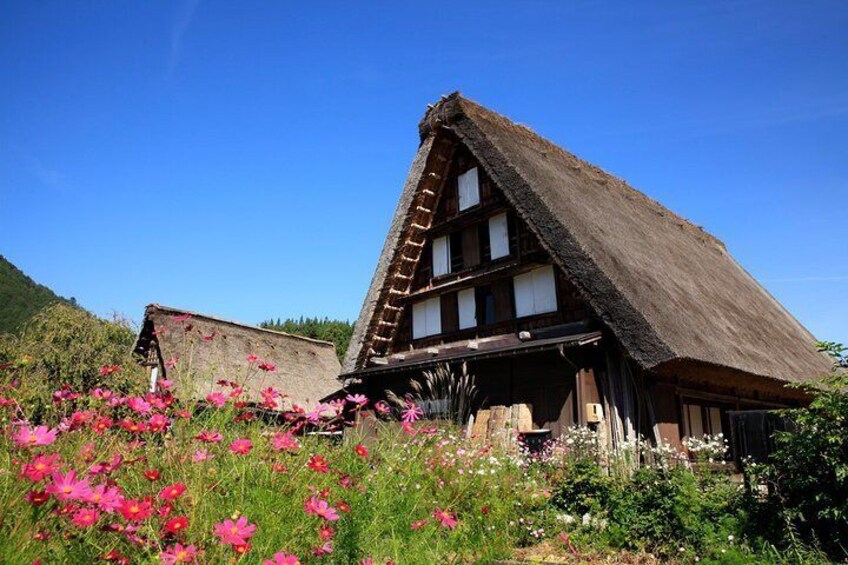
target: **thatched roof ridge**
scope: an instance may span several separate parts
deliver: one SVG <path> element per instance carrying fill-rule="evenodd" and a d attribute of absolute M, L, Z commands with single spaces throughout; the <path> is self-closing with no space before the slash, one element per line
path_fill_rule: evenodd
<path fill-rule="evenodd" d="M 162 305 L 153 303 L 147 306 L 145 310 L 145 317 L 148 313 L 159 312 L 165 314 L 178 316 L 181 315 L 187 315 L 193 318 L 200 318 L 220 324 L 233 326 L 255 332 L 263 332 L 319 344 L 332 347 L 336 347 L 333 343 L 328 341 L 315 339 L 305 336 L 283 332 L 230 320 L 196 312 Z"/>
<path fill-rule="evenodd" d="M 454 93 L 429 108 L 419 126 L 422 143 L 450 132 L 471 151 L 558 264 L 581 291 L 598 316 L 611 329 L 630 357 L 645 369 L 659 370 L 666 364 L 689 360 L 785 381 L 805 381 L 829 372 L 829 361 L 815 350 L 813 336 L 734 260 L 719 240 L 615 177 L 578 158 L 528 129 Z M 353 343 L 347 357 L 362 360 L 361 344 Z M 418 182 L 411 175 L 406 184 Z"/>
<path fill-rule="evenodd" d="M 246 401 L 261 402 L 261 391 L 270 386 L 288 395 L 287 401 L 279 406 L 287 410 L 294 403 L 310 407 L 339 388 L 338 378 L 340 366 L 333 343 L 247 325 L 203 314 L 151 303 L 145 310 L 145 314 L 134 349 L 135 354 L 142 362 L 152 354 L 160 356 L 162 364 L 177 360 L 176 366 L 167 372 L 167 378 L 176 380 L 176 389 L 184 395 L 199 399 L 218 388 L 215 383 L 221 379 L 237 382 L 244 388 Z M 264 361 L 277 366 L 275 371 L 262 371 L 247 361 L 247 355 L 257 355 Z"/>

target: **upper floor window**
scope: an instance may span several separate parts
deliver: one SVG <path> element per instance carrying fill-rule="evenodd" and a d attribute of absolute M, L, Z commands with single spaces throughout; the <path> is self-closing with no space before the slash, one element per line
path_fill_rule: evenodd
<path fill-rule="evenodd" d="M 451 262 L 450 243 L 448 235 L 434 239 L 432 243 L 432 252 L 433 256 L 432 265 L 432 274 L 434 277 L 448 274 L 451 270 Z"/>
<path fill-rule="evenodd" d="M 413 339 L 417 339 L 438 334 L 442 332 L 441 321 L 441 301 L 439 296 L 415 303 L 412 305 L 412 333 Z"/>
<path fill-rule="evenodd" d="M 490 258 L 494 260 L 499 258 L 508 256 L 510 254 L 509 235 L 508 221 L 506 213 L 501 213 L 488 219 L 488 231 L 490 251 Z"/>
<path fill-rule="evenodd" d="M 474 327 L 477 325 L 476 304 L 476 293 L 474 288 L 469 288 L 457 292 L 458 314 L 458 326 L 460 330 Z"/>
<path fill-rule="evenodd" d="M 517 318 L 557 311 L 556 285 L 553 267 L 549 265 L 515 276 L 513 280 L 515 299 L 515 312 Z"/>
<path fill-rule="evenodd" d="M 480 197 L 478 173 L 477 167 L 475 167 L 459 175 L 457 180 L 458 184 L 458 205 L 460 212 L 480 203 Z"/>

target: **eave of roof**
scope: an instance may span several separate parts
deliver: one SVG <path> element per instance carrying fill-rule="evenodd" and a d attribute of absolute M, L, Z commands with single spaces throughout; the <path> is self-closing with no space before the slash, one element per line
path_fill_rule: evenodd
<path fill-rule="evenodd" d="M 377 374 L 405 371 L 428 368 L 443 363 L 451 363 L 468 360 L 479 360 L 509 356 L 515 356 L 539 352 L 559 348 L 560 346 L 570 348 L 584 346 L 596 343 L 601 340 L 601 331 L 583 333 L 529 341 L 518 344 L 487 349 L 470 350 L 427 358 L 421 358 L 397 362 L 385 365 L 377 365 L 342 375 L 341 378 L 348 378 L 369 376 Z"/>

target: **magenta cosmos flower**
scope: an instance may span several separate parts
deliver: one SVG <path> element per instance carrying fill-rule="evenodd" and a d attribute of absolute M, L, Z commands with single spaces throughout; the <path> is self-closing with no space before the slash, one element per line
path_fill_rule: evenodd
<path fill-rule="evenodd" d="M 358 406 L 363 406 L 367 404 L 368 400 L 366 396 L 362 394 L 354 394 L 352 395 L 350 394 L 345 397 L 347 401 L 354 404 Z"/>
<path fill-rule="evenodd" d="M 246 545 L 248 540 L 254 533 L 256 529 L 256 525 L 250 524 L 245 516 L 241 516 L 235 521 L 228 519 L 214 525 L 214 534 L 219 537 L 222 543 L 233 545 Z"/>
<path fill-rule="evenodd" d="M 318 516 L 328 521 L 336 521 L 340 518 L 336 510 L 330 506 L 325 500 L 321 500 L 316 496 L 312 496 L 304 503 L 304 509 L 307 514 Z"/>
<path fill-rule="evenodd" d="M 292 431 L 288 431 L 284 433 L 276 433 L 272 439 L 272 448 L 277 451 L 296 451 L 299 447 L 299 442 L 293 435 Z"/>
<path fill-rule="evenodd" d="M 27 424 L 20 426 L 18 430 L 13 434 L 13 439 L 17 445 L 22 447 L 43 446 L 49 445 L 55 442 L 58 433 L 58 429 L 50 429 L 46 426 L 39 426 L 32 428 Z"/>
<path fill-rule="evenodd" d="M 208 402 L 214 405 L 219 408 L 223 407 L 227 402 L 227 397 L 223 393 L 219 392 L 214 392 L 209 394 L 205 397 Z"/>
<path fill-rule="evenodd" d="M 432 514 L 433 518 L 437 520 L 445 527 L 449 529 L 453 529 L 457 526 L 458 522 L 454 515 L 448 511 L 437 507 Z"/>
<path fill-rule="evenodd" d="M 196 549 L 194 545 L 183 546 L 182 544 L 177 543 L 166 548 L 159 556 L 160 565 L 174 565 L 194 562 L 195 558 L 202 552 Z"/>
<path fill-rule="evenodd" d="M 251 451 L 253 446 L 251 440 L 244 438 L 239 438 L 232 442 L 229 448 L 232 453 L 240 455 L 246 455 Z"/>
<path fill-rule="evenodd" d="M 50 454 L 46 455 L 38 455 L 31 461 L 25 464 L 20 475 L 34 482 L 41 482 L 45 477 L 50 475 L 59 470 L 58 464 L 60 456 L 57 454 Z"/>
<path fill-rule="evenodd" d="M 88 499 L 89 502 L 97 505 L 102 510 L 108 513 L 113 513 L 121 507 L 124 501 L 121 489 L 114 486 L 110 487 L 104 483 L 93 488 Z"/>
<path fill-rule="evenodd" d="M 283 552 L 279 552 L 274 554 L 272 559 L 268 559 L 263 562 L 263 565 L 301 565 L 300 561 L 296 555 L 289 555 Z"/>
<path fill-rule="evenodd" d="M 194 438 L 200 441 L 207 443 L 217 443 L 223 440 L 223 436 L 218 431 L 214 430 L 203 430 Z"/>
<path fill-rule="evenodd" d="M 100 513 L 98 510 L 89 508 L 80 508 L 72 515 L 72 523 L 77 526 L 83 528 L 88 528 L 95 524 L 100 519 Z"/>
<path fill-rule="evenodd" d="M 402 412 L 402 421 L 405 423 L 413 423 L 420 419 L 423 415 L 422 409 L 414 403 L 408 400 L 406 402 L 406 408 Z"/>
<path fill-rule="evenodd" d="M 71 470 L 64 474 L 57 472 L 52 475 L 52 483 L 45 489 L 47 493 L 52 494 L 60 501 L 71 500 L 87 500 L 92 493 L 89 483 L 86 479 L 77 480 L 75 471 Z"/>

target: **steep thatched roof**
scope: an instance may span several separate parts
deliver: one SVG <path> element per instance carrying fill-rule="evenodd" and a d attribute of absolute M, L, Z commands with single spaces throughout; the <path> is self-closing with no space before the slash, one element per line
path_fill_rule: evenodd
<path fill-rule="evenodd" d="M 407 183 L 368 294 L 343 368 L 346 373 L 362 368 L 369 345 L 367 329 L 387 274 L 386 269 L 409 212 L 405 207 L 422 178 L 429 148 L 439 136 L 453 135 L 470 150 L 558 264 L 579 289 L 599 317 L 610 328 L 631 358 L 644 368 L 659 371 L 688 362 L 726 368 L 785 381 L 806 381 L 829 371 L 829 361 L 815 350 L 814 337 L 735 261 L 722 242 L 621 181 L 564 150 L 526 128 L 455 93 L 429 108 L 419 127 L 422 142 Z"/>
<path fill-rule="evenodd" d="M 260 391 L 270 386 L 288 395 L 287 401 L 279 406 L 288 410 L 292 402 L 304 406 L 312 406 L 339 388 L 338 376 L 340 365 L 332 343 L 241 324 L 183 310 L 153 304 L 147 306 L 141 329 L 134 348 L 134 354 L 142 360 L 159 359 L 164 364 L 177 361 L 172 369 L 165 367 L 167 378 L 174 380 L 177 393 L 200 399 L 210 392 L 221 389 L 215 384 L 219 379 L 240 383 L 245 391 L 245 401 L 261 401 Z M 257 363 L 248 363 L 247 356 L 252 354 L 276 366 L 276 371 L 264 371 L 257 368 Z"/>

